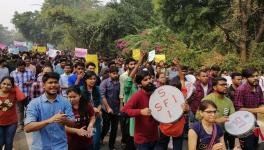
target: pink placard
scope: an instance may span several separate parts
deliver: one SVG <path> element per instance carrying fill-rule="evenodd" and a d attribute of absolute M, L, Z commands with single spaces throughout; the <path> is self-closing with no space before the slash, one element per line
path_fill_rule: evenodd
<path fill-rule="evenodd" d="M 78 57 L 85 58 L 85 57 L 87 54 L 87 49 L 81 48 L 75 48 L 75 57 Z"/>

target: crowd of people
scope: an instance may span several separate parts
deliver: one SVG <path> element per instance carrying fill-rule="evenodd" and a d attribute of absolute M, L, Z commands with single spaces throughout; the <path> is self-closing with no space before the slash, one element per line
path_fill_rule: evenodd
<path fill-rule="evenodd" d="M 246 68 L 241 72 L 230 71 L 224 70 L 214 64 L 211 68 L 201 67 L 198 71 L 182 65 L 176 57 L 170 64 L 161 61 L 157 63 L 146 61 L 146 53 L 142 52 L 138 61 L 132 58 L 100 59 L 99 65 L 92 62 L 87 62 L 82 58 L 75 58 L 71 53 L 59 52 L 54 59 L 43 53 L 24 52 L 14 56 L 3 49 L 0 53 L 0 149 L 12 150 L 16 132 L 32 132 L 32 144 L 29 149 L 38 150 L 68 150 L 99 150 L 102 144 L 106 144 L 104 138 L 109 134 L 108 148 L 112 150 L 116 149 L 116 139 L 119 127 L 121 127 L 121 148 L 127 150 L 166 150 L 170 148 L 174 150 L 181 150 L 185 139 L 189 150 L 213 150 L 240 149 L 244 150 L 263 149 L 263 145 L 259 143 L 259 134 L 254 133 L 258 127 L 257 122 L 251 134 L 241 137 L 229 134 L 224 127 L 224 123 L 230 121 L 228 116 L 239 110 L 251 112 L 257 117 L 257 113 L 264 113 L 264 100 L 263 96 L 264 86 L 264 76 L 262 71 L 255 68 Z M 186 98 L 186 102 L 181 106 L 184 113 L 176 122 L 166 124 L 156 121 L 151 115 L 149 105 L 150 97 L 154 90 L 164 85 L 169 85 L 178 88 Z M 168 147 L 170 139 L 173 147 Z M 97 65 L 99 72 L 95 73 Z"/>

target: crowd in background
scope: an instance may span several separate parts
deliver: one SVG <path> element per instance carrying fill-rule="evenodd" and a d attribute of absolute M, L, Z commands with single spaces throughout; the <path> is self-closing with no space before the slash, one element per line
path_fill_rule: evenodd
<path fill-rule="evenodd" d="M 25 52 L 15 56 L 2 49 L 0 56 L 0 148 L 4 147 L 8 150 L 12 150 L 13 140 L 16 132 L 33 132 L 33 141 L 31 149 L 66 149 L 77 150 L 90 149 L 99 150 L 107 134 L 110 133 L 108 144 L 110 150 L 115 149 L 117 133 L 120 124 L 122 136 L 121 140 L 122 148 L 128 150 L 138 149 L 143 150 L 167 150 L 171 137 L 174 150 L 182 150 L 184 139 L 188 139 L 188 146 L 190 150 L 202 150 L 211 149 L 215 150 L 234 149 L 239 149 L 235 142 L 236 137 L 225 131 L 223 124 L 228 120 L 228 116 L 239 110 L 244 110 L 254 113 L 264 112 L 260 106 L 264 103 L 263 95 L 264 87 L 264 79 L 263 72 L 254 68 L 245 68 L 242 72 L 226 71 L 214 64 L 210 68 L 202 67 L 197 70 L 180 65 L 180 58 L 176 58 L 169 64 L 163 61 L 157 62 L 147 62 L 145 52 L 137 61 L 132 58 L 119 58 L 112 59 L 100 57 L 99 64 L 92 62 L 87 62 L 82 58 L 75 58 L 72 53 L 63 52 L 58 54 L 54 59 L 43 53 L 35 53 Z M 186 103 L 182 107 L 184 115 L 173 124 L 162 124 L 153 119 L 148 105 L 150 97 L 155 89 L 164 85 L 170 85 L 180 89 L 186 99 Z M 258 149 L 258 134 L 252 134 L 239 139 L 240 147 L 244 150 Z M 188 91 L 187 86 L 192 86 L 192 92 Z M 174 132 L 169 132 L 168 127 L 172 128 Z M 95 72 L 97 65 L 99 72 Z"/>

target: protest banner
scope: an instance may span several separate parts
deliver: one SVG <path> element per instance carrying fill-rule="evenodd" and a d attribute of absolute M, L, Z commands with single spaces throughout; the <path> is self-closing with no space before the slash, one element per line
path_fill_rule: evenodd
<path fill-rule="evenodd" d="M 49 48 L 48 55 L 49 57 L 53 58 L 57 56 L 57 52 L 59 51 L 60 53 L 60 51 L 55 49 Z"/>
<path fill-rule="evenodd" d="M 38 46 L 37 48 L 37 52 L 44 53 L 47 51 L 47 48 L 43 46 Z"/>
<path fill-rule="evenodd" d="M 75 48 L 75 57 L 81 58 L 85 58 L 87 54 L 87 49 L 81 48 Z"/>
<path fill-rule="evenodd" d="M 12 47 L 8 47 L 8 52 L 12 54 L 16 54 L 15 55 L 19 54 L 19 49 L 17 47 L 11 46 Z"/>
<path fill-rule="evenodd" d="M 2 43 L 0 43 L 0 49 L 2 49 L 6 48 L 6 45 Z"/>
<path fill-rule="evenodd" d="M 16 46 L 27 46 L 27 43 L 26 42 L 14 41 L 13 40 L 13 44 Z"/>

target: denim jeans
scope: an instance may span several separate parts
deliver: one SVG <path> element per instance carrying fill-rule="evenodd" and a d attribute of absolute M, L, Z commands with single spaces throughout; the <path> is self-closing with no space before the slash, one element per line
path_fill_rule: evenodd
<path fill-rule="evenodd" d="M 10 125 L 4 126 L 0 126 L 0 150 L 2 150 L 3 146 L 5 146 L 5 150 L 12 150 L 13 146 L 13 140 L 16 132 L 17 124 L 18 123 L 15 123 Z"/>
<path fill-rule="evenodd" d="M 156 142 L 149 142 L 151 143 L 140 144 L 136 144 L 137 150 L 154 150 L 156 145 Z"/>
<path fill-rule="evenodd" d="M 102 122 L 101 118 L 97 117 L 96 116 L 95 127 L 95 131 L 93 137 L 93 149 L 95 150 L 99 150 L 100 148 L 100 144 L 101 130 L 101 120 Z"/>

